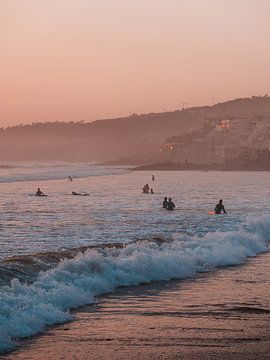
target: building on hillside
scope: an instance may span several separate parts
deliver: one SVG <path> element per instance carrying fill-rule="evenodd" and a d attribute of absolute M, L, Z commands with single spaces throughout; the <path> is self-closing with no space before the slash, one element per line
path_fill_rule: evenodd
<path fill-rule="evenodd" d="M 256 116 L 251 118 L 227 118 L 221 119 L 213 118 L 207 119 L 202 128 L 187 132 L 187 133 L 177 136 L 171 138 L 161 146 L 160 150 L 169 161 L 182 162 L 186 162 L 201 164 L 221 163 L 228 162 L 235 159 L 252 159 L 258 152 L 270 150 L 270 118 L 264 118 L 261 116 Z"/>

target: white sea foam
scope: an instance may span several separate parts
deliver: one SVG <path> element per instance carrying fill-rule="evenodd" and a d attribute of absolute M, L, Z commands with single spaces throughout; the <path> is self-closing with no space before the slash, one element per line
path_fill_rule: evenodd
<path fill-rule="evenodd" d="M 66 322 L 73 319 L 68 310 L 95 302 L 95 296 L 113 291 L 116 287 L 134 285 L 146 282 L 185 278 L 195 276 L 200 272 L 211 271 L 220 266 L 243 264 L 247 258 L 267 251 L 270 238 L 270 215 L 265 215 L 259 218 L 248 219 L 246 223 L 237 231 L 207 233 L 204 237 L 191 237 L 183 241 L 180 234 L 174 241 L 161 244 L 155 242 L 147 241 L 132 243 L 121 249 L 113 248 L 91 250 L 77 256 L 71 260 L 64 260 L 55 268 L 40 274 L 35 282 L 29 285 L 22 284 L 17 280 L 13 280 L 11 286 L 0 287 L 0 351 L 4 352 L 16 346 L 16 339 L 28 337 L 41 332 L 49 325 Z"/>

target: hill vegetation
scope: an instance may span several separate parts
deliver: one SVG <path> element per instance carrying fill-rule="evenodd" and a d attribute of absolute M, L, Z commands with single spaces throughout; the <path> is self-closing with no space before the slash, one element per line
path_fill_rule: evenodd
<path fill-rule="evenodd" d="M 269 96 L 238 99 L 210 106 L 197 107 L 169 112 L 144 114 L 140 115 L 134 114 L 128 117 L 103 120 L 98 120 L 92 123 L 76 122 L 62 122 L 34 123 L 30 125 L 21 125 L 5 128 L 0 128 L 0 160 L 5 161 L 11 160 L 24 161 L 42 160 L 91 161 L 99 162 L 116 160 L 116 159 L 137 157 L 141 159 L 149 153 L 157 153 L 162 143 L 169 137 L 187 132 L 192 128 L 201 128 L 207 118 L 216 117 L 220 118 L 229 117 L 245 117 L 257 115 L 270 116 L 270 100 Z"/>

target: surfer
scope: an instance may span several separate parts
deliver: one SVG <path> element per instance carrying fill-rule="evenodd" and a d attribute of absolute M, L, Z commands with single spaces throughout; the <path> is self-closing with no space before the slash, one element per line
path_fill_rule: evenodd
<path fill-rule="evenodd" d="M 74 181 L 73 180 L 71 176 L 68 176 L 68 181 L 70 182 Z"/>
<path fill-rule="evenodd" d="M 170 197 L 167 203 L 167 208 L 166 206 L 167 210 L 174 210 L 175 206 L 175 204 L 173 203 L 171 198 Z"/>
<path fill-rule="evenodd" d="M 85 196 L 89 196 L 89 194 L 87 193 L 78 193 L 74 191 L 72 191 L 72 195 Z"/>
<path fill-rule="evenodd" d="M 168 202 L 167 197 L 164 197 L 163 206 L 163 208 L 167 209 L 167 204 Z"/>
<path fill-rule="evenodd" d="M 148 184 L 147 184 L 145 185 L 144 185 L 143 189 L 143 193 L 149 193 L 150 188 Z"/>
<path fill-rule="evenodd" d="M 44 194 L 40 189 L 39 187 L 36 192 L 36 196 L 48 196 Z"/>
<path fill-rule="evenodd" d="M 221 211 L 223 211 L 226 215 L 227 213 L 223 204 L 223 200 L 221 199 L 220 198 L 219 202 L 215 207 L 215 214 L 221 214 Z"/>

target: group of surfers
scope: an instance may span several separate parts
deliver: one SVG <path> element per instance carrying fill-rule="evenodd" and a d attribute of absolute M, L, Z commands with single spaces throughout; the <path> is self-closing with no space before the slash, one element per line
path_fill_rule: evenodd
<path fill-rule="evenodd" d="M 81 193 L 73 191 L 72 190 L 71 195 L 85 196 L 89 196 L 89 194 L 87 193 Z M 40 189 L 39 187 L 36 192 L 36 196 L 47 196 L 47 195 L 43 193 Z"/>
<path fill-rule="evenodd" d="M 143 186 L 143 193 L 149 193 L 149 190 L 151 194 L 154 194 L 154 192 L 152 188 L 150 190 L 149 184 L 147 184 Z"/>
<path fill-rule="evenodd" d="M 166 197 L 165 196 L 163 203 L 163 208 L 169 210 L 173 210 L 175 209 L 175 205 L 170 197 L 169 199 Z"/>
<path fill-rule="evenodd" d="M 167 198 L 168 197 L 165 197 L 162 205 L 164 209 L 170 210 L 170 211 L 175 209 L 175 205 L 171 197 Z M 222 211 L 224 214 L 228 214 L 227 213 L 223 204 L 223 200 L 221 198 L 216 206 L 213 213 L 216 214 L 221 214 Z M 154 192 L 152 188 L 150 190 L 149 184 L 147 184 L 143 186 L 143 193 L 149 193 L 154 194 Z M 36 192 L 36 196 L 48 196 L 42 192 L 40 188 L 38 188 Z M 89 195 L 88 193 L 81 193 L 73 191 L 72 190 L 72 195 L 90 196 Z M 68 181 L 72 182 L 72 179 L 69 175 L 68 180 Z M 154 175 L 152 175 L 152 181 L 156 180 L 155 179 Z"/>
<path fill-rule="evenodd" d="M 227 213 L 223 204 L 223 200 L 221 199 L 220 199 L 213 212 L 211 212 L 209 213 L 220 214 L 223 212 L 224 214 L 228 214 Z M 169 199 L 166 197 L 165 196 L 163 203 L 163 208 L 164 208 L 168 210 L 173 210 L 175 209 L 175 205 L 170 197 Z"/>
<path fill-rule="evenodd" d="M 216 206 L 213 213 L 216 214 L 221 214 L 223 212 L 224 214 L 228 214 L 227 213 L 223 204 L 223 200 L 221 198 Z M 173 210 L 175 209 L 175 205 L 170 197 L 169 199 L 166 197 L 165 196 L 163 203 L 163 208 L 169 210 Z"/>

